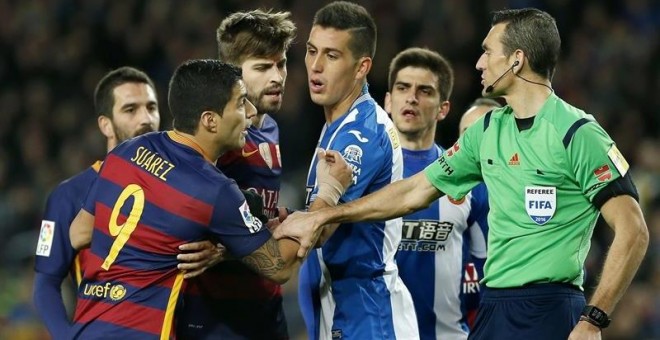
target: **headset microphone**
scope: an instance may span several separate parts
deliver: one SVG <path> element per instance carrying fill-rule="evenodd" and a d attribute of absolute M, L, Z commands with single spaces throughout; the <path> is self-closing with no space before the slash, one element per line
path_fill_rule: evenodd
<path fill-rule="evenodd" d="M 494 88 L 494 87 L 508 72 L 513 71 L 514 67 L 518 65 L 519 64 L 519 60 L 516 60 L 509 69 L 508 69 L 490 85 L 485 89 L 486 94 L 487 93 L 489 93 L 493 92 Z"/>

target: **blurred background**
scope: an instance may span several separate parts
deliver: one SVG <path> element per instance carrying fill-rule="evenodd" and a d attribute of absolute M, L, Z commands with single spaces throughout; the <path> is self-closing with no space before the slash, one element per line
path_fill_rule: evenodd
<path fill-rule="evenodd" d="M 48 339 L 31 303 L 32 265 L 45 197 L 55 185 L 105 156 L 105 142 L 97 127 L 92 96 L 97 81 L 109 70 L 126 64 L 146 71 L 154 79 L 159 94 L 162 129 L 170 129 L 171 119 L 166 103 L 167 81 L 178 64 L 190 58 L 216 58 L 215 30 L 222 19 L 233 11 L 259 8 L 291 11 L 298 28 L 298 38 L 289 52 L 288 78 L 282 110 L 274 116 L 280 125 L 284 181 L 281 204 L 296 208 L 302 207 L 306 171 L 324 120 L 322 110 L 309 101 L 304 63 L 306 41 L 314 12 L 328 1 L 276 0 L 249 1 L 229 0 L 210 1 L 0 0 L 0 339 Z M 553 84 L 556 93 L 568 102 L 593 114 L 614 139 L 632 167 L 632 172 L 641 195 L 641 201 L 651 235 L 651 245 L 639 273 L 614 313 L 614 324 L 603 333 L 605 339 L 660 339 L 660 42 L 660 2 L 653 0 L 602 1 L 538 0 L 443 1 L 439 0 L 359 1 L 376 18 L 379 36 L 374 66 L 369 76 L 371 93 L 381 104 L 387 87 L 387 68 L 392 57 L 405 47 L 420 46 L 435 49 L 452 61 L 456 77 L 450 116 L 439 125 L 437 142 L 449 147 L 457 137 L 459 115 L 481 93 L 480 76 L 474 66 L 481 52 L 480 45 L 490 26 L 490 10 L 534 6 L 547 11 L 556 18 L 562 39 L 562 55 Z M 597 228 L 586 265 L 589 275 L 587 295 L 592 291 L 613 233 L 602 222 Z M 287 284 L 286 298 L 291 335 L 302 339 L 303 326 L 295 303 L 295 280 Z"/>

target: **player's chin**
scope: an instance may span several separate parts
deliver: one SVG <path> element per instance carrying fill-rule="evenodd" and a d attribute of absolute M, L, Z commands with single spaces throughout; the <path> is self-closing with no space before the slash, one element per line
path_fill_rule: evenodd
<path fill-rule="evenodd" d="M 312 101 L 313 102 L 317 105 L 321 106 L 325 106 L 326 105 L 328 100 L 327 100 L 326 96 L 320 93 L 318 93 L 310 92 L 310 97 Z"/>
<path fill-rule="evenodd" d="M 396 125 L 397 130 L 401 133 L 404 134 L 417 134 L 423 129 L 420 127 L 416 124 L 412 124 L 404 122 L 402 122 Z"/>
<path fill-rule="evenodd" d="M 268 112 L 271 113 L 279 111 L 281 107 L 282 103 L 281 99 L 277 101 L 270 102 L 267 106 L 266 104 L 266 108 L 264 112 Z"/>
<path fill-rule="evenodd" d="M 133 136 L 131 137 L 136 137 L 147 133 L 154 132 L 155 130 L 154 128 L 150 126 L 146 126 L 146 127 L 141 128 L 135 132 Z"/>

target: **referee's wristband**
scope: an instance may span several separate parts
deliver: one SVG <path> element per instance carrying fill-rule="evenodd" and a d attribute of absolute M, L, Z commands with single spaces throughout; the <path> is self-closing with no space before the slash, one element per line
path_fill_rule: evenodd
<path fill-rule="evenodd" d="M 585 321 L 590 323 L 598 328 L 603 329 L 609 326 L 611 320 L 607 314 L 602 310 L 595 306 L 586 305 L 583 310 L 580 317 L 580 321 Z"/>

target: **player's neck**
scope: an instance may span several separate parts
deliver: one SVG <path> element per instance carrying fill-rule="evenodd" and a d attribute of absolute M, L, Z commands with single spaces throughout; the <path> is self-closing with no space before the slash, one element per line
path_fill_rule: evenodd
<path fill-rule="evenodd" d="M 263 123 L 267 114 L 265 113 L 258 113 L 253 117 L 251 118 L 252 124 L 252 126 L 256 128 L 257 129 L 261 129 L 263 125 Z"/>
<path fill-rule="evenodd" d="M 434 145 L 434 141 L 435 129 L 431 129 L 415 133 L 403 133 L 399 132 L 400 140 L 403 149 L 416 151 L 423 150 L 428 150 Z"/>
<path fill-rule="evenodd" d="M 513 110 L 514 116 L 520 119 L 533 117 L 537 114 L 552 92 L 550 89 L 540 85 L 534 84 L 523 84 L 519 82 L 516 88 L 509 94 L 504 97 L 507 103 Z"/>
<path fill-rule="evenodd" d="M 215 141 L 208 136 L 199 133 L 195 135 L 190 134 L 179 131 L 175 129 L 174 131 L 175 135 L 179 137 L 175 140 L 178 142 L 186 145 L 197 151 L 208 161 L 215 164 L 216 160 L 227 150 L 223 150 L 221 146 L 217 145 L 217 141 Z"/>
<path fill-rule="evenodd" d="M 117 140 L 114 138 L 107 138 L 107 144 L 106 142 L 107 148 L 107 153 L 108 153 L 114 149 L 118 144 Z"/>
<path fill-rule="evenodd" d="M 328 106 L 324 106 L 324 112 L 327 124 L 330 124 L 346 113 L 361 94 L 363 85 L 361 82 L 356 82 L 350 92 L 336 103 Z"/>

